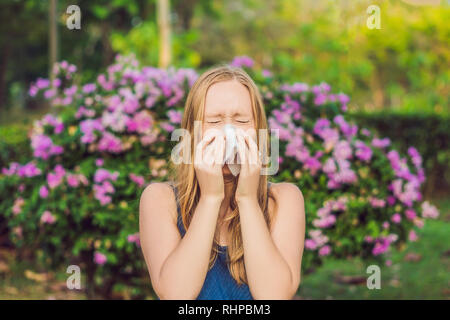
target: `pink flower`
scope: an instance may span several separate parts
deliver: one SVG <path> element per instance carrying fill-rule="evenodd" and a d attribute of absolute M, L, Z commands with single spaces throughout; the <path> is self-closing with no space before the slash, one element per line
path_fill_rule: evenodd
<path fill-rule="evenodd" d="M 390 244 L 392 240 L 388 237 L 382 237 L 375 240 L 375 245 L 373 249 L 372 250 L 372 254 L 375 255 L 379 255 L 385 253 L 389 248 Z"/>
<path fill-rule="evenodd" d="M 41 198 L 47 198 L 49 193 L 49 192 L 46 186 L 44 185 L 42 186 L 41 187 L 39 191 L 39 194 Z"/>
<path fill-rule="evenodd" d="M 182 117 L 182 112 L 173 110 L 169 110 L 167 113 L 168 116 L 170 120 L 170 122 L 175 123 L 181 123 Z"/>
<path fill-rule="evenodd" d="M 343 140 L 341 140 L 335 145 L 333 153 L 334 158 L 335 158 L 338 160 L 345 160 L 351 158 L 352 154 L 352 150 L 350 145 L 347 141 Z"/>
<path fill-rule="evenodd" d="M 139 133 L 144 134 L 148 132 L 152 126 L 154 122 L 152 117 L 148 111 L 144 110 L 134 115 L 133 118 L 128 119 L 126 123 L 128 132 L 133 132 L 135 131 Z"/>
<path fill-rule="evenodd" d="M 157 140 L 157 136 L 154 134 L 148 134 L 150 135 L 145 135 L 140 137 L 141 144 L 144 146 L 150 145 L 151 144 Z"/>
<path fill-rule="evenodd" d="M 69 186 L 74 187 L 78 187 L 79 183 L 77 175 L 69 174 L 67 177 L 67 182 Z"/>
<path fill-rule="evenodd" d="M 372 150 L 366 145 L 361 141 L 356 141 L 355 145 L 357 148 L 356 152 L 355 153 L 356 157 L 363 161 L 368 161 L 371 159 L 372 155 Z"/>
<path fill-rule="evenodd" d="M 401 215 L 399 213 L 395 213 L 391 218 L 392 222 L 396 223 L 397 224 L 401 222 Z"/>
<path fill-rule="evenodd" d="M 391 143 L 389 138 L 380 139 L 376 138 L 375 137 L 372 141 L 372 145 L 377 148 L 384 148 L 390 145 L 390 143 Z"/>
<path fill-rule="evenodd" d="M 409 233 L 408 237 L 409 241 L 413 241 L 411 242 L 417 241 L 418 237 L 414 230 L 411 230 Z"/>
<path fill-rule="evenodd" d="M 166 131 L 169 132 L 171 132 L 176 128 L 167 122 L 162 122 L 161 124 L 160 122 L 160 127 Z"/>
<path fill-rule="evenodd" d="M 387 201 L 389 205 L 390 206 L 391 206 L 395 204 L 395 200 L 396 201 L 394 196 L 389 196 L 387 197 Z"/>
<path fill-rule="evenodd" d="M 317 247 L 317 245 L 313 239 L 306 239 L 305 242 L 305 247 L 310 250 L 315 250 Z"/>
<path fill-rule="evenodd" d="M 100 183 L 106 180 L 110 179 L 114 181 L 116 181 L 118 176 L 119 176 L 119 172 L 117 171 L 111 172 L 105 169 L 102 168 L 97 170 L 96 171 L 94 175 L 94 180 L 96 183 Z"/>
<path fill-rule="evenodd" d="M 42 224 L 43 223 L 52 224 L 56 221 L 56 217 L 52 215 L 50 211 L 46 210 L 42 215 L 40 220 Z"/>
<path fill-rule="evenodd" d="M 385 200 L 376 198 L 374 197 L 370 197 L 369 200 L 370 203 L 373 208 L 381 208 L 385 207 Z"/>
<path fill-rule="evenodd" d="M 54 171 L 55 172 L 49 172 L 47 175 L 47 183 L 51 190 L 52 189 L 53 189 L 60 185 L 62 183 L 64 175 L 65 175 L 65 169 L 59 164 L 55 166 Z"/>
<path fill-rule="evenodd" d="M 236 56 L 230 64 L 231 66 L 236 67 L 243 67 L 252 68 L 254 64 L 254 62 L 250 57 L 246 56 Z"/>
<path fill-rule="evenodd" d="M 63 153 L 64 151 L 63 147 L 61 146 L 54 145 L 53 142 L 50 137 L 47 136 L 43 134 L 40 134 L 32 136 L 31 141 L 32 139 L 31 144 L 33 151 L 33 155 L 38 158 L 42 158 L 42 159 L 46 160 L 52 155 L 57 155 Z"/>
<path fill-rule="evenodd" d="M 326 256 L 330 254 L 331 252 L 331 247 L 328 245 L 326 245 L 322 247 L 319 251 L 319 256 Z"/>
<path fill-rule="evenodd" d="M 406 211 L 405 209 L 405 213 L 406 217 L 410 220 L 414 220 L 416 217 L 416 213 L 415 211 L 411 209 L 407 209 Z"/>
<path fill-rule="evenodd" d="M 423 202 L 421 207 L 422 209 L 422 217 L 426 218 L 430 218 L 435 219 L 439 216 L 439 213 L 436 207 L 432 205 L 427 201 L 426 201 L 424 202 Z"/>
<path fill-rule="evenodd" d="M 112 153 L 117 153 L 122 151 L 122 146 L 121 139 L 112 134 L 108 132 L 105 132 L 102 137 L 98 144 L 98 150 L 101 151 L 108 151 Z"/>
<path fill-rule="evenodd" d="M 107 256 L 99 252 L 95 252 L 94 255 L 94 262 L 99 265 L 104 265 L 107 261 Z"/>
<path fill-rule="evenodd" d="M 422 219 L 417 218 L 419 219 L 414 219 L 414 224 L 419 228 L 423 228 L 424 224 L 424 220 Z"/>
<path fill-rule="evenodd" d="M 139 233 L 134 233 L 136 234 L 132 234 L 128 235 L 127 240 L 128 242 L 132 243 L 136 243 L 137 246 L 140 247 L 140 242 Z"/>
<path fill-rule="evenodd" d="M 18 197 L 15 201 L 12 210 L 14 215 L 17 215 L 22 212 L 22 207 L 24 203 L 24 199 L 22 197 Z"/>
<path fill-rule="evenodd" d="M 328 158 L 323 167 L 323 171 L 326 173 L 332 173 L 336 172 L 337 168 L 336 167 L 335 160 L 334 162 L 333 158 Z"/>
<path fill-rule="evenodd" d="M 130 173 L 129 176 L 131 180 L 137 184 L 138 184 L 139 187 L 142 187 L 144 185 L 145 181 L 144 177 L 136 175 L 132 173 Z"/>

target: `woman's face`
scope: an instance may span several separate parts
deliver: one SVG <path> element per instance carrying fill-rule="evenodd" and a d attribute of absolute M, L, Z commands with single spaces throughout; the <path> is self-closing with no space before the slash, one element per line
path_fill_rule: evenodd
<path fill-rule="evenodd" d="M 207 130 L 212 128 L 221 130 L 225 124 L 230 124 L 236 127 L 236 129 L 241 129 L 245 131 L 249 129 L 255 129 L 255 121 L 253 117 L 250 94 L 247 88 L 236 80 L 229 80 L 216 83 L 210 86 L 207 92 L 205 103 L 205 113 L 202 128 L 202 135 L 204 136 Z M 223 170 L 224 175 L 230 175 L 231 173 L 227 165 L 224 165 Z"/>

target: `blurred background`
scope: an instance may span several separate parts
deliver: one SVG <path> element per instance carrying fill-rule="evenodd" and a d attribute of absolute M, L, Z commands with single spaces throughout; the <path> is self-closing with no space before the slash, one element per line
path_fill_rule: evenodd
<path fill-rule="evenodd" d="M 448 1 L 419 1 L 285 0 L 281 1 L 229 0 L 77 0 L 3 0 L 0 6 L 0 162 L 3 166 L 12 161 L 22 162 L 32 154 L 27 133 L 32 123 L 51 110 L 51 104 L 29 96 L 30 83 L 40 77 L 49 78 L 52 64 L 63 59 L 76 66 L 82 83 L 94 82 L 97 75 L 113 63 L 116 55 L 133 53 L 143 66 L 193 68 L 200 72 L 212 65 L 244 55 L 251 57 L 257 67 L 269 70 L 287 82 L 299 81 L 313 84 L 325 82 L 331 85 L 334 91 L 347 93 L 351 98 L 348 105 L 350 117 L 396 142 L 404 150 L 413 144 L 423 156 L 427 178 L 423 191 L 425 197 L 438 205 L 441 215 L 424 228 L 423 241 L 415 243 L 405 252 L 393 253 L 397 267 L 388 270 L 384 289 L 375 296 L 365 288 L 364 264 L 359 260 L 331 259 L 304 279 L 297 299 L 380 298 L 449 298 L 449 230 L 450 150 L 449 146 L 450 12 Z M 65 289 L 64 270 L 49 280 L 44 273 L 37 273 L 32 264 L 14 259 L 14 252 L 5 247 L 0 254 L 0 299 L 40 298 L 85 299 L 85 293 Z M 75 3 L 81 10 L 81 29 L 68 30 L 66 23 L 70 14 L 65 10 Z M 366 23 L 371 15 L 367 10 L 370 5 L 377 5 L 380 10 L 380 28 L 370 29 Z M 438 278 L 432 276 L 437 268 L 441 270 Z"/>

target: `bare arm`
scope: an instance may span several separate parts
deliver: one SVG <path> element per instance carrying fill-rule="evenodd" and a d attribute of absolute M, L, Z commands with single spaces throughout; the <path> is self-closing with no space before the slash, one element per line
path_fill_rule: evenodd
<path fill-rule="evenodd" d="M 154 290 L 161 299 L 196 299 L 202 288 L 208 268 L 212 244 L 220 206 L 222 199 L 215 197 L 201 197 L 194 214 L 190 225 L 184 237 L 181 238 L 173 217 L 176 216 L 176 201 L 170 186 L 163 183 L 151 183 L 142 193 L 140 203 L 140 233 L 142 249 L 149 272 Z"/>
<path fill-rule="evenodd" d="M 297 290 L 300 283 L 301 265 L 303 250 L 305 228 L 304 205 L 302 193 L 294 184 L 283 183 L 274 186 L 277 205 L 274 225 L 271 232 L 267 228 L 262 212 L 256 200 L 244 198 L 238 201 L 244 250 L 244 261 L 250 290 L 254 299 L 292 299 Z"/>

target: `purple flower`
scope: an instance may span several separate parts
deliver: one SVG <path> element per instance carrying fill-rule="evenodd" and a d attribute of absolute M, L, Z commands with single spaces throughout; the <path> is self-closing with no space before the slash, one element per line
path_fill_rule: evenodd
<path fill-rule="evenodd" d="M 356 141 L 355 144 L 356 148 L 357 148 L 355 152 L 356 157 L 363 161 L 367 161 L 366 162 L 370 160 L 372 156 L 372 151 L 370 147 L 369 147 L 361 141 Z"/>
<path fill-rule="evenodd" d="M 166 131 L 169 132 L 171 132 L 176 128 L 167 122 L 162 122 L 161 124 L 160 122 L 160 127 Z"/>
<path fill-rule="evenodd" d="M 333 153 L 334 158 L 338 160 L 344 160 L 348 159 L 352 157 L 352 150 L 350 145 L 348 141 L 342 140 L 335 145 Z"/>
<path fill-rule="evenodd" d="M 399 213 L 395 213 L 391 218 L 392 222 L 397 223 L 395 224 L 399 224 L 401 221 L 401 215 Z"/>
<path fill-rule="evenodd" d="M 414 230 L 411 230 L 408 235 L 408 240 L 413 242 L 418 240 L 418 237 Z"/>
<path fill-rule="evenodd" d="M 56 165 L 53 172 L 49 172 L 47 175 L 47 183 L 51 190 L 52 189 L 53 189 L 60 185 L 62 182 L 66 172 L 62 165 L 58 164 L 59 165 Z"/>
<path fill-rule="evenodd" d="M 41 222 L 42 223 L 51 224 L 55 223 L 56 219 L 56 217 L 52 215 L 50 211 L 46 210 L 42 215 L 40 220 Z"/>
<path fill-rule="evenodd" d="M 106 180 L 111 180 L 116 181 L 118 176 L 119 176 L 119 172 L 117 171 L 116 171 L 113 173 L 105 169 L 101 168 L 99 169 L 97 169 L 94 175 L 94 179 L 95 183 L 101 183 Z"/>
<path fill-rule="evenodd" d="M 374 256 L 382 254 L 386 252 L 389 248 L 391 241 L 392 240 L 388 237 L 382 237 L 380 238 L 375 240 L 375 245 L 373 249 L 372 248 L 372 253 Z"/>
<path fill-rule="evenodd" d="M 108 132 L 105 132 L 100 140 L 98 144 L 98 150 L 101 151 L 107 151 L 113 153 L 117 153 L 122 151 L 123 149 L 121 139 L 112 134 Z"/>
<path fill-rule="evenodd" d="M 386 201 L 382 199 L 379 199 L 374 197 L 370 197 L 369 200 L 370 203 L 373 208 L 381 208 L 385 207 Z"/>
<path fill-rule="evenodd" d="M 153 119 L 149 112 L 148 112 L 144 110 L 134 115 L 133 118 L 129 119 L 126 123 L 128 132 L 131 132 L 136 131 L 143 134 L 149 132 L 153 124 Z"/>
<path fill-rule="evenodd" d="M 415 211 L 411 209 L 406 209 L 405 212 L 406 217 L 410 220 L 414 220 L 416 217 L 417 216 Z"/>
<path fill-rule="evenodd" d="M 263 77 L 272 77 L 272 73 L 268 70 L 267 69 L 263 69 L 262 72 Z"/>
<path fill-rule="evenodd" d="M 380 139 L 376 138 L 375 137 L 372 141 L 372 145 L 377 148 L 384 148 L 390 145 L 391 143 L 389 138 Z"/>
<path fill-rule="evenodd" d="M 39 194 L 41 198 L 47 198 L 49 193 L 49 192 L 46 186 L 44 185 L 42 186 L 41 187 L 39 191 Z"/>
<path fill-rule="evenodd" d="M 319 256 L 326 256 L 330 254 L 331 252 L 331 247 L 328 245 L 326 245 L 322 247 L 319 251 Z"/>
<path fill-rule="evenodd" d="M 144 177 L 136 175 L 132 173 L 130 173 L 129 176 L 131 180 L 137 184 L 138 184 L 139 187 L 142 187 L 144 185 L 145 181 Z"/>
<path fill-rule="evenodd" d="M 84 85 L 82 89 L 83 93 L 86 93 L 87 94 L 95 91 L 96 89 L 96 85 L 94 83 L 91 83 Z"/>
<path fill-rule="evenodd" d="M 33 155 L 38 158 L 42 158 L 42 159 L 46 160 L 52 155 L 57 155 L 63 153 L 64 151 L 63 147 L 61 146 L 54 145 L 51 138 L 43 134 L 33 135 L 31 139 L 31 144 L 33 151 Z"/>
<path fill-rule="evenodd" d="M 306 249 L 311 250 L 315 250 L 317 247 L 317 245 L 313 239 L 306 239 L 305 241 L 305 245 Z"/>
<path fill-rule="evenodd" d="M 134 233 L 136 234 L 131 234 L 127 236 L 127 241 L 131 243 L 135 243 L 139 248 L 140 246 L 140 240 L 139 233 Z"/>
<path fill-rule="evenodd" d="M 99 265 L 104 265 L 107 261 L 107 256 L 99 252 L 95 252 L 94 255 L 94 262 Z"/>
<path fill-rule="evenodd" d="M 253 60 L 250 57 L 246 56 L 236 56 L 230 64 L 231 66 L 236 67 L 243 67 L 252 68 L 254 64 Z"/>

